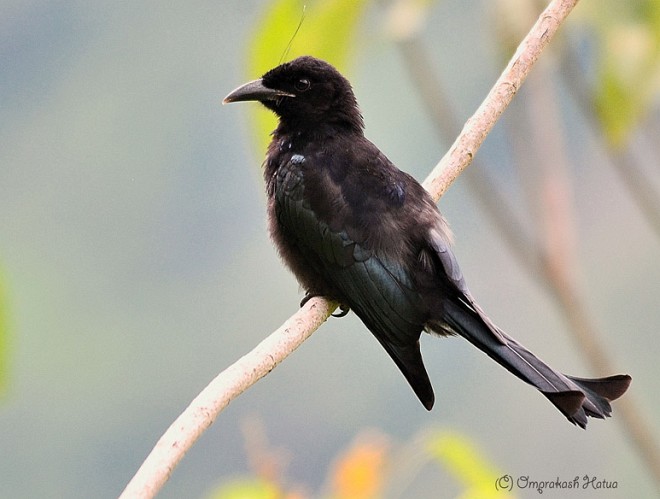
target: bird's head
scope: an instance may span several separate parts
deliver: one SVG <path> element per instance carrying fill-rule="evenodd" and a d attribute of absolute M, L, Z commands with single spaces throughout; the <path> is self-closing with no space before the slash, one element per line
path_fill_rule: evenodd
<path fill-rule="evenodd" d="M 291 127 L 313 128 L 322 125 L 338 125 L 359 131 L 363 130 L 363 121 L 350 83 L 330 64 L 310 56 L 303 56 L 274 68 L 267 72 L 260 79 L 249 82 L 237 88 L 224 98 L 223 103 L 243 101 L 258 101 L 278 115 L 282 124 Z"/>

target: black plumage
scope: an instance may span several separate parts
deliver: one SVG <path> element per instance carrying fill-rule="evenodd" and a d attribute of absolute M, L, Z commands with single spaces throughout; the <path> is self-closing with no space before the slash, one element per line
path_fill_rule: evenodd
<path fill-rule="evenodd" d="M 402 372 L 425 407 L 430 410 L 434 402 L 434 393 L 421 357 L 418 338 L 423 330 L 441 335 L 457 334 L 465 338 L 518 377 L 537 388 L 574 424 L 585 428 L 588 416 L 602 418 L 611 414 L 610 402 L 623 394 L 631 382 L 630 376 L 620 375 L 599 379 L 584 379 L 567 376 L 552 369 L 496 326 L 475 302 L 466 285 L 450 245 L 450 231 L 431 197 L 415 179 L 395 167 L 382 152 L 363 136 L 363 122 L 350 84 L 335 68 L 323 61 L 307 56 L 278 66 L 259 79 L 241 86 L 226 97 L 224 102 L 256 100 L 275 112 L 280 119 L 267 152 L 264 172 L 267 189 L 270 233 L 282 257 L 307 292 L 306 298 L 320 294 L 339 302 L 344 310 L 354 311 L 382 345 Z"/>

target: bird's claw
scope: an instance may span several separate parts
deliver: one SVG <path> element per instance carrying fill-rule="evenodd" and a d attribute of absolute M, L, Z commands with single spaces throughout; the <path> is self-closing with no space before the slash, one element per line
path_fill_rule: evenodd
<path fill-rule="evenodd" d="M 340 311 L 332 314 L 330 314 L 334 317 L 338 318 L 345 317 L 350 311 L 350 307 L 343 305 L 340 304 L 339 307 Z"/>
<path fill-rule="evenodd" d="M 303 298 L 300 303 L 300 308 L 301 308 L 311 299 L 315 297 L 320 296 L 319 294 L 311 292 L 307 292 L 305 296 Z"/>
<path fill-rule="evenodd" d="M 350 307 L 346 305 L 340 304 L 339 307 L 340 311 L 332 314 L 330 314 L 334 317 L 338 318 L 345 317 L 350 311 Z M 312 292 L 308 292 L 303 298 L 300 303 L 301 308 L 311 299 L 315 297 L 322 296 L 324 295 Z"/>

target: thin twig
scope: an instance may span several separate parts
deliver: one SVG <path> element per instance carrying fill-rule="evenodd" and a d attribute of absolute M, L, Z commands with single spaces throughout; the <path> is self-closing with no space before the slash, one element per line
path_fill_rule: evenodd
<path fill-rule="evenodd" d="M 198 438 L 215 420 L 220 412 L 232 400 L 265 375 L 315 331 L 335 309 L 337 304 L 318 298 L 310 301 L 275 332 L 244 357 L 224 371 L 199 394 L 163 435 L 123 492 L 121 498 L 150 498 L 155 496 L 169 477 L 174 468 Z M 510 102 L 542 51 L 579 0 L 553 0 L 524 39 L 510 62 L 482 105 L 468 122 L 452 147 L 429 176 L 424 184 L 435 199 L 439 199 L 449 186 L 468 165 L 498 118 Z"/>
<path fill-rule="evenodd" d="M 308 338 L 330 315 L 338 305 L 322 298 L 312 298 L 283 324 L 283 325 L 260 343 L 251 351 L 219 374 L 190 404 L 166 431 L 123 492 L 120 498 L 152 498 L 158 493 L 178 463 L 206 429 L 214 422 L 220 412 L 233 400 L 273 369 Z"/>
<path fill-rule="evenodd" d="M 543 50 L 552 38 L 563 21 L 575 6 L 578 0 L 553 0 L 542 13 L 530 31 L 518 47 L 508 65 L 473 116 L 469 119 L 449 151 L 436 166 L 426 180 L 423 185 L 437 201 L 456 178 L 469 164 L 487 135 L 513 98 Z"/>
<path fill-rule="evenodd" d="M 484 212 L 488 214 L 495 229 L 534 277 L 540 277 L 542 262 L 537 250 L 538 246 L 517 212 L 511 208 L 509 201 L 497 186 L 497 181 L 489 176 L 488 158 L 479 155 L 473 161 L 475 168 L 466 169 L 462 175 L 473 194 L 474 199 L 481 205 Z M 442 139 L 455 136 L 459 133 L 461 124 L 450 104 L 451 100 L 444 94 L 441 83 L 433 69 L 432 61 L 418 34 L 409 34 L 404 38 L 399 38 L 397 45 L 402 54 L 402 61 L 406 67 L 422 101 Z"/>

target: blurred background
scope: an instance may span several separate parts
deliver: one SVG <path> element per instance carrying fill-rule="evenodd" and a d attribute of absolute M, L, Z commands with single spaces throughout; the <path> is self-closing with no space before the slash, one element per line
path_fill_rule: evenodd
<path fill-rule="evenodd" d="M 267 236 L 261 163 L 269 124 L 254 104 L 221 107 L 221 99 L 232 89 L 278 63 L 300 19 L 303 2 L 274 0 L 155 2 L 0 0 L 0 497 L 117 497 L 168 425 L 215 375 L 251 349 L 296 310 L 303 293 L 278 258 Z M 455 231 L 457 256 L 474 295 L 496 323 L 556 368 L 578 377 L 629 372 L 635 381 L 607 422 L 591 420 L 587 432 L 573 427 L 544 398 L 462 340 L 423 337 L 421 350 L 437 395 L 435 409 L 427 414 L 386 353 L 354 316 L 330 320 L 281 365 L 227 408 L 174 472 L 159 497 L 318 497 L 458 497 L 487 497 L 501 474 L 541 481 L 589 476 L 611 486 L 577 491 L 580 497 L 651 497 L 658 493 L 660 272 L 660 1 L 627 2 L 582 0 L 467 170 L 438 204 Z M 351 79 L 365 119 L 367 135 L 402 169 L 423 180 L 450 145 L 463 122 L 475 111 L 544 4 L 520 0 L 366 1 L 308 0 L 305 19 L 287 58 L 306 52 L 332 61 Z M 537 497 L 536 489 L 513 488 L 518 497 Z"/>

